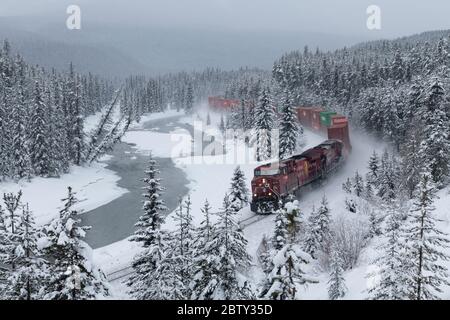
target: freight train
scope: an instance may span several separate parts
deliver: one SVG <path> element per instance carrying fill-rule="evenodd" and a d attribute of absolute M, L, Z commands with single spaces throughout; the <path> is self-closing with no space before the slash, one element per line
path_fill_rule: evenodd
<path fill-rule="evenodd" d="M 291 195 L 298 195 L 301 189 L 313 182 L 321 179 L 337 168 L 345 159 L 350 152 L 352 147 L 350 142 L 349 131 L 349 126 L 347 118 L 334 112 L 326 111 L 320 107 L 297 107 L 297 116 L 300 123 L 305 127 L 316 132 L 328 135 L 328 140 L 319 145 L 300 154 L 281 161 L 260 166 L 255 169 L 251 185 L 252 189 L 251 211 L 262 214 L 272 212 L 278 208 L 280 202 L 282 202 Z"/>
<path fill-rule="evenodd" d="M 326 111 L 320 107 L 297 107 L 297 117 L 302 126 L 320 134 L 326 135 L 328 139 L 319 145 L 287 159 L 262 165 L 254 169 L 254 176 L 251 183 L 252 195 L 251 210 L 256 213 L 263 214 L 270 213 L 277 209 L 280 204 L 290 196 L 299 195 L 300 191 L 306 186 L 325 177 L 342 163 L 351 151 L 352 147 L 350 141 L 348 118 L 334 112 Z M 209 102 L 211 108 L 226 111 L 232 109 L 235 105 L 239 105 L 239 101 L 210 97 Z"/>
<path fill-rule="evenodd" d="M 339 140 L 330 139 L 313 148 L 309 149 L 302 153 L 281 161 L 262 165 L 258 167 L 254 170 L 254 177 L 251 182 L 252 194 L 251 210 L 256 213 L 264 214 L 272 212 L 277 209 L 280 201 L 282 202 L 291 195 L 299 195 L 301 189 L 311 183 L 324 177 L 339 166 L 344 159 L 344 144 Z"/>

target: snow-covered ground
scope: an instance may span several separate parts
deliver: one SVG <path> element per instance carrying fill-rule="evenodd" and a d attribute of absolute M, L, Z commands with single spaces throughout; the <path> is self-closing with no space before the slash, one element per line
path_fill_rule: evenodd
<path fill-rule="evenodd" d="M 136 131 L 127 136 L 125 141 L 135 144 L 141 152 L 146 153 L 150 151 L 160 157 L 172 157 L 176 165 L 185 172 L 190 182 L 189 186 L 195 223 L 199 223 L 202 219 L 201 208 L 207 198 L 214 212 L 220 210 L 224 195 L 228 190 L 233 172 L 238 163 L 244 172 L 249 186 L 253 175 L 253 169 L 258 165 L 253 161 L 247 161 L 227 162 L 227 155 L 234 155 L 246 149 L 242 139 L 232 140 L 227 140 L 226 147 L 226 155 L 201 156 L 187 157 L 192 146 L 189 133 L 179 128 L 175 128 L 173 132 L 165 134 L 151 131 Z M 300 205 L 305 217 L 309 214 L 313 206 L 318 206 L 325 193 L 329 201 L 333 217 L 345 214 L 344 203 L 345 196 L 342 190 L 342 184 L 349 176 L 353 176 L 356 170 L 366 172 L 367 161 L 374 150 L 381 153 L 386 146 L 362 134 L 352 134 L 353 152 L 344 167 L 327 179 L 323 186 L 317 186 L 303 195 L 300 200 Z M 97 262 L 109 273 L 122 268 L 128 266 L 134 254 L 139 251 L 139 247 L 126 240 L 95 250 L 94 255 Z M 274 216 L 268 216 L 245 227 L 244 232 L 249 242 L 248 249 L 256 264 L 256 251 L 264 235 L 272 235 Z M 364 297 L 363 292 L 366 288 L 366 275 L 369 265 L 363 253 L 360 266 L 346 273 L 347 283 L 349 293 L 346 298 L 353 299 L 359 299 Z M 220 115 L 211 113 L 211 126 L 206 127 L 206 113 L 205 108 L 200 108 L 196 115 L 179 118 L 178 123 L 193 125 L 194 121 L 201 122 L 204 130 L 209 131 L 216 130 L 220 122 Z M 317 284 L 309 286 L 302 296 L 313 299 L 327 299 L 327 275 L 318 273 L 318 277 L 321 281 Z M 321 143 L 326 138 L 313 132 L 305 131 L 306 142 L 305 149 Z M 248 207 L 240 211 L 240 220 L 253 216 Z M 171 213 L 167 218 L 165 227 L 171 230 L 174 226 Z M 260 274 L 257 267 L 251 273 L 256 284 L 259 280 Z M 183 152 L 173 152 L 173 148 L 180 146 L 180 140 Z M 115 283 L 119 292 L 123 288 L 123 284 Z M 253 154 L 254 150 L 248 150 L 249 156 Z M 215 141 L 222 141 L 219 136 Z"/>
<path fill-rule="evenodd" d="M 76 193 L 80 202 L 76 205 L 76 209 L 87 211 L 94 209 L 107 203 L 119 197 L 128 191 L 119 187 L 115 183 L 121 178 L 112 171 L 105 168 L 106 164 L 101 162 L 96 163 L 89 167 L 82 167 L 74 166 L 70 168 L 70 172 L 58 178 L 43 178 L 37 177 L 27 181 L 23 180 L 19 182 L 4 182 L 0 184 L 0 194 L 7 192 L 17 192 L 22 189 L 23 195 L 23 202 L 28 203 L 36 218 L 36 222 L 40 225 L 47 223 L 58 215 L 62 205 L 61 199 L 65 198 L 67 194 L 67 187 L 71 186 Z"/>
<path fill-rule="evenodd" d="M 213 212 L 220 210 L 224 195 L 228 190 L 234 169 L 239 164 L 246 175 L 248 187 L 253 176 L 253 169 L 258 165 L 254 162 L 244 161 L 228 162 L 228 155 L 240 154 L 245 149 L 245 145 L 241 139 L 226 141 L 226 155 L 200 156 L 189 156 L 192 145 L 190 133 L 182 128 L 184 124 L 192 125 L 194 121 L 201 122 L 204 130 L 209 132 L 216 130 L 220 122 L 220 115 L 211 113 L 211 126 L 206 126 L 206 111 L 203 106 L 194 116 L 177 117 L 178 124 L 171 133 L 164 133 L 143 129 L 142 124 L 147 121 L 180 116 L 176 111 L 170 110 L 165 113 L 153 114 L 142 117 L 141 122 L 133 124 L 130 131 L 124 136 L 123 141 L 135 144 L 138 151 L 147 154 L 150 150 L 156 157 L 171 157 L 177 166 L 185 172 L 190 182 L 189 186 L 195 223 L 201 222 L 202 216 L 200 209 L 207 198 L 213 208 Z M 65 196 L 67 186 L 72 186 L 82 201 L 78 205 L 79 209 L 90 210 L 107 203 L 128 191 L 117 186 L 118 176 L 110 170 L 106 169 L 104 163 L 97 163 L 88 168 L 72 167 L 70 173 L 56 179 L 34 178 L 30 182 L 22 181 L 18 183 L 8 182 L 0 184 L 0 193 L 23 190 L 24 200 L 28 202 L 35 213 L 39 224 L 46 223 L 57 214 L 61 204 L 59 200 Z M 306 219 L 314 206 L 318 206 L 324 194 L 326 194 L 333 219 L 348 214 L 344 207 L 345 194 L 342 190 L 342 183 L 357 171 L 365 174 L 368 160 L 374 150 L 380 154 L 386 146 L 362 133 L 352 132 L 353 151 L 346 163 L 342 168 L 327 179 L 322 185 L 318 185 L 303 194 L 300 199 L 300 207 Z M 138 245 L 126 239 L 93 251 L 94 261 L 108 274 L 129 266 L 134 255 L 141 250 Z M 356 268 L 345 272 L 346 285 L 349 289 L 345 299 L 364 299 L 367 295 L 365 291 L 369 283 L 366 275 L 373 270 L 371 263 L 374 256 L 374 243 L 363 251 Z M 274 216 L 268 216 L 244 227 L 244 233 L 249 242 L 248 249 L 256 264 L 256 251 L 264 235 L 272 235 Z M 440 199 L 436 202 L 436 213 L 442 221 L 441 228 L 450 234 L 450 187 L 439 192 Z M 318 284 L 309 285 L 300 295 L 308 299 L 327 299 L 327 281 L 329 276 L 325 273 L 317 272 Z M 315 146 L 326 138 L 306 130 L 306 148 Z M 112 282 L 118 298 L 127 298 L 124 284 L 120 280 Z M 256 284 L 260 280 L 261 274 L 258 267 L 254 267 L 249 273 Z M 253 216 L 248 207 L 240 211 L 240 220 Z M 174 226 L 171 214 L 167 217 L 165 227 L 171 230 Z M 450 298 L 450 288 L 446 288 L 442 297 Z M 250 158 L 255 150 L 248 150 Z M 216 141 L 223 141 L 219 136 Z"/>

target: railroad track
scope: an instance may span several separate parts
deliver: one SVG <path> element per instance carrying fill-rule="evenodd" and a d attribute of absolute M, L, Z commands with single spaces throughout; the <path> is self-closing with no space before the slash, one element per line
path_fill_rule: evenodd
<path fill-rule="evenodd" d="M 133 270 L 131 266 L 127 266 L 127 267 L 116 270 L 107 274 L 106 277 L 109 282 L 115 282 L 126 279 L 127 278 L 132 274 L 133 274 Z M 239 221 L 238 223 L 242 230 L 251 225 L 268 218 L 271 215 L 259 215 L 255 214 L 245 219 Z"/>
<path fill-rule="evenodd" d="M 129 277 L 133 272 L 133 270 L 131 266 L 127 266 L 127 267 L 114 271 L 106 275 L 107 279 L 109 282 L 113 282 Z"/>
<path fill-rule="evenodd" d="M 240 221 L 238 223 L 241 227 L 241 229 L 244 229 L 249 226 L 258 222 L 266 219 L 272 215 L 260 215 L 256 214 L 251 216 L 250 217 Z"/>

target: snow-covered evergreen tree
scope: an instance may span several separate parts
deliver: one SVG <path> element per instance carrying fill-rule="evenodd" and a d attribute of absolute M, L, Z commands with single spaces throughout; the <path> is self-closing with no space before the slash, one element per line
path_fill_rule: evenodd
<path fill-rule="evenodd" d="M 381 161 L 379 177 L 378 187 L 378 191 L 377 195 L 384 201 L 390 201 L 398 196 L 397 191 L 398 190 L 399 176 L 398 168 L 394 156 L 390 156 L 386 149 L 382 156 Z"/>
<path fill-rule="evenodd" d="M 186 94 L 185 105 L 185 109 L 186 113 L 191 113 L 193 112 L 194 102 L 194 94 L 193 87 L 191 83 L 189 83 L 187 87 Z"/>
<path fill-rule="evenodd" d="M 330 211 L 328 207 L 328 203 L 325 195 L 322 199 L 321 205 L 317 211 L 314 207 L 308 220 L 308 224 L 304 244 L 304 250 L 308 253 L 314 258 L 317 258 L 319 251 L 328 251 L 328 246 L 331 235 L 330 226 L 331 220 L 330 215 Z"/>
<path fill-rule="evenodd" d="M 170 233 L 164 230 L 157 229 L 151 232 L 151 241 L 142 252 L 136 255 L 133 262 L 134 273 L 128 279 L 127 284 L 130 288 L 129 292 L 136 300 L 174 300 L 186 298 L 184 288 L 183 277 L 178 273 L 177 262 L 174 258 L 172 237 Z"/>
<path fill-rule="evenodd" d="M 298 285 L 305 285 L 308 283 L 318 282 L 307 274 L 305 270 L 306 265 L 310 263 L 312 259 L 310 255 L 302 250 L 298 243 L 298 232 L 300 225 L 298 204 L 296 201 L 286 204 L 284 208 L 280 209 L 277 214 L 273 240 L 273 251 L 269 253 L 267 257 L 265 274 L 266 278 L 260 291 L 259 296 L 264 299 L 281 300 L 292 300 L 297 299 Z"/>
<path fill-rule="evenodd" d="M 209 296 L 213 299 L 247 299 L 251 297 L 242 296 L 249 290 L 243 290 L 243 286 L 239 282 L 239 271 L 247 270 L 251 262 L 251 258 L 246 250 L 247 241 L 244 237 L 242 231 L 236 221 L 236 211 L 231 202 L 227 194 L 224 199 L 222 210 L 218 214 L 218 220 L 215 226 L 215 233 L 210 243 L 211 249 L 215 252 L 217 260 L 216 270 L 213 274 L 213 278 L 209 281 L 208 290 L 210 292 Z"/>
<path fill-rule="evenodd" d="M 353 185 L 353 184 L 350 178 L 346 178 L 348 179 L 342 184 L 342 188 L 346 193 L 350 194 L 352 193 Z"/>
<path fill-rule="evenodd" d="M 378 155 L 374 150 L 372 154 L 369 159 L 368 166 L 369 171 L 366 176 L 367 184 L 370 184 L 370 188 L 375 190 L 378 186 L 378 182 L 380 166 L 380 161 Z"/>
<path fill-rule="evenodd" d="M 420 127 L 418 123 L 413 127 L 406 142 L 401 150 L 401 154 L 403 155 L 402 162 L 402 184 L 406 187 L 409 198 L 413 198 L 416 189 L 419 183 L 420 173 L 423 165 L 420 152 L 419 152 L 422 139 Z"/>
<path fill-rule="evenodd" d="M 282 248 L 273 258 L 273 269 L 269 276 L 268 283 L 271 285 L 262 292 L 262 297 L 265 299 L 278 300 L 294 300 L 299 298 L 297 286 L 318 282 L 307 275 L 304 269 L 307 264 L 311 262 L 311 258 L 308 254 L 301 250 L 299 246 L 295 244 L 289 243 Z"/>
<path fill-rule="evenodd" d="M 48 130 L 47 108 L 44 103 L 42 96 L 40 85 L 37 81 L 35 84 L 34 98 L 34 102 L 32 110 L 31 123 L 32 128 L 30 132 L 30 138 L 29 148 L 30 160 L 33 166 L 33 170 L 34 174 L 46 177 L 52 174 L 51 162 L 50 147 L 48 143 L 47 137 L 50 133 Z"/>
<path fill-rule="evenodd" d="M 408 261 L 410 261 L 410 267 L 408 271 L 409 298 L 415 300 L 429 300 L 438 299 L 444 285 L 449 285 L 447 269 L 442 262 L 449 260 L 449 256 L 445 251 L 449 246 L 449 241 L 446 234 L 441 231 L 437 225 L 439 221 L 434 215 L 435 208 L 433 203 L 436 196 L 436 189 L 433 180 L 433 175 L 427 172 L 422 172 L 420 181 L 416 197 L 405 227 L 403 236 L 407 249 Z"/>
<path fill-rule="evenodd" d="M 278 251 L 282 249 L 288 241 L 287 236 L 288 238 L 287 231 L 287 210 L 284 208 L 282 208 L 277 211 L 275 219 L 275 227 L 274 234 L 272 240 L 272 244 L 274 249 Z"/>
<path fill-rule="evenodd" d="M 320 234 L 319 227 L 317 221 L 317 212 L 314 206 L 308 220 L 306 232 L 304 243 L 304 250 L 314 258 L 317 258 L 317 253 L 319 252 L 321 244 L 320 243 Z"/>
<path fill-rule="evenodd" d="M 219 262 L 216 253 L 215 249 L 211 244 L 211 240 L 215 233 L 215 228 L 211 221 L 211 207 L 208 201 L 206 200 L 202 210 L 204 217 L 198 229 L 197 227 L 195 239 L 193 245 L 192 272 L 193 275 L 189 287 L 191 294 L 189 298 L 195 300 L 207 300 L 212 299 L 213 290 L 217 282 L 216 273 L 216 268 Z"/>
<path fill-rule="evenodd" d="M 138 300 L 165 299 L 179 299 L 184 297 L 184 285 L 182 277 L 177 272 L 174 250 L 174 241 L 171 234 L 161 229 L 164 219 L 163 212 L 167 209 L 164 202 L 161 198 L 161 194 L 164 189 L 160 184 L 161 180 L 158 176 L 159 172 L 156 161 L 150 155 L 149 165 L 145 172 L 146 176 L 144 179 L 145 186 L 143 213 L 136 225 L 136 230 L 130 240 L 138 242 L 141 244 L 144 250 L 135 257 L 132 265 L 134 272 L 130 277 L 127 283 L 131 295 Z"/>
<path fill-rule="evenodd" d="M 371 238 L 382 234 L 381 223 L 383 221 L 383 217 L 379 215 L 378 211 L 373 209 L 369 211 L 369 235 Z"/>
<path fill-rule="evenodd" d="M 338 250 L 334 249 L 332 252 L 330 270 L 331 268 L 330 277 L 328 284 L 328 293 L 329 299 L 334 300 L 340 299 L 346 295 L 347 289 L 345 283 L 345 279 L 343 275 L 344 270 L 343 267 L 343 261 Z"/>
<path fill-rule="evenodd" d="M 369 290 L 369 295 L 371 299 L 380 300 L 402 300 L 408 298 L 407 289 L 407 279 L 404 274 L 409 273 L 410 264 L 408 260 L 407 253 L 402 237 L 402 226 L 403 222 L 402 217 L 399 211 L 398 204 L 394 201 L 387 206 L 387 212 L 385 232 L 386 240 L 378 248 L 379 253 L 374 263 L 377 267 L 377 271 L 370 275 L 373 279 L 374 283 Z"/>
<path fill-rule="evenodd" d="M 370 183 L 368 179 L 366 179 L 363 192 L 363 198 L 367 200 L 368 201 L 372 200 L 372 199 L 374 195 L 374 191 L 372 183 Z"/>
<path fill-rule="evenodd" d="M 3 200 L 6 210 L 2 210 L 1 225 L 1 229 L 2 245 L 0 249 L 0 253 L 1 264 L 14 271 L 16 261 L 21 250 L 19 249 L 21 245 L 20 240 L 24 230 L 23 229 L 22 219 L 20 210 L 22 193 L 20 190 L 17 194 L 13 193 L 5 193 L 3 196 Z"/>
<path fill-rule="evenodd" d="M 419 153 L 423 163 L 427 164 L 431 170 L 431 174 L 435 183 L 441 184 L 449 174 L 450 156 L 450 146 L 449 133 L 450 121 L 447 112 L 449 102 L 445 100 L 445 92 L 442 83 L 437 79 L 433 79 L 424 93 L 422 110 L 420 114 L 424 125 L 422 137 L 424 137 L 419 149 Z"/>
<path fill-rule="evenodd" d="M 238 165 L 234 171 L 233 176 L 231 181 L 230 194 L 230 201 L 237 206 L 237 210 L 241 209 L 247 205 L 249 201 L 249 193 L 244 173 Z"/>
<path fill-rule="evenodd" d="M 2 266 L 0 269 L 0 276 L 4 279 L 8 279 L 12 272 L 16 271 L 16 264 L 21 255 L 21 236 L 23 233 L 23 227 L 20 211 L 22 191 L 17 194 L 11 193 L 6 193 L 3 195 L 3 199 L 6 209 L 5 211 L 0 205 L 0 265 Z M 8 288 L 8 282 L 4 282 L 0 281 L 0 296 L 8 297 L 8 291 L 11 291 L 11 288 Z M 13 298 L 10 294 L 8 298 Z"/>
<path fill-rule="evenodd" d="M 364 182 L 362 177 L 357 170 L 353 179 L 353 187 L 354 193 L 357 197 L 361 197 L 363 195 L 364 189 Z"/>
<path fill-rule="evenodd" d="M 46 240 L 44 245 L 42 245 L 45 254 L 48 255 L 53 262 L 51 266 L 51 273 L 44 299 L 55 300 L 77 300 L 96 299 L 110 295 L 110 288 L 103 273 L 93 262 L 91 249 L 87 243 L 82 240 L 85 236 L 86 232 L 91 227 L 80 226 L 80 213 L 73 208 L 77 201 L 75 194 L 69 186 L 67 198 L 63 199 L 64 206 L 59 213 L 59 217 L 54 219 L 49 225 L 45 226 L 45 232 Z"/>
<path fill-rule="evenodd" d="M 183 287 L 179 288 L 184 297 L 190 297 L 189 283 L 192 277 L 193 271 L 192 261 L 194 242 L 194 228 L 192 223 L 191 202 L 189 194 L 185 201 L 180 200 L 180 204 L 173 217 L 173 219 L 176 225 L 176 229 L 172 234 L 172 241 L 171 243 L 173 247 L 170 253 L 174 264 L 174 272 L 180 275 L 183 283 Z"/>
<path fill-rule="evenodd" d="M 295 109 L 292 102 L 288 91 L 286 90 L 284 94 L 284 98 L 283 105 L 281 111 L 280 129 L 279 140 L 279 159 L 285 159 L 292 155 L 296 151 L 301 131 L 299 126 Z"/>
<path fill-rule="evenodd" d="M 301 216 L 300 206 L 298 200 L 293 200 L 295 201 L 288 202 L 284 205 L 284 209 L 286 213 L 286 224 L 287 236 L 288 242 L 296 243 L 300 239 L 301 231 L 303 228 L 303 220 Z"/>
<path fill-rule="evenodd" d="M 38 232 L 35 225 L 34 218 L 27 205 L 22 207 L 22 213 L 20 217 L 20 224 L 15 228 L 14 245 L 14 267 L 10 272 L 3 289 L 4 293 L 3 295 L 5 299 L 16 300 L 35 300 L 42 299 L 46 290 L 46 284 L 50 275 L 48 271 L 48 264 L 42 256 L 37 244 L 38 240 Z"/>
<path fill-rule="evenodd" d="M 156 160 L 154 160 L 152 155 L 150 154 L 148 162 L 148 166 L 145 172 L 145 177 L 143 181 L 145 184 L 143 198 L 144 196 L 143 208 L 144 214 L 140 216 L 138 221 L 135 225 L 136 229 L 130 240 L 141 243 L 144 248 L 148 247 L 149 245 L 153 244 L 152 232 L 159 230 L 164 222 L 163 212 L 167 210 L 163 199 L 161 199 L 161 193 L 165 190 L 161 185 L 161 179 L 158 177 L 160 173 Z"/>
<path fill-rule="evenodd" d="M 15 63 L 17 70 L 16 80 L 17 84 L 17 88 L 15 100 L 16 100 L 16 106 L 12 109 L 11 120 L 13 123 L 12 150 L 13 154 L 13 163 L 14 163 L 12 175 L 14 179 L 20 179 L 30 175 L 29 160 L 29 156 L 27 148 L 27 132 L 26 128 L 27 110 L 27 105 L 25 69 L 24 62 L 20 59 L 18 57 Z"/>
<path fill-rule="evenodd" d="M 221 115 L 220 120 L 219 128 L 223 135 L 224 133 L 225 135 L 226 128 L 223 115 Z"/>
<path fill-rule="evenodd" d="M 273 156 L 272 143 L 272 131 L 274 128 L 274 121 L 275 117 L 274 110 L 271 99 L 269 90 L 270 89 L 266 88 L 262 90 L 258 104 L 256 110 L 256 120 L 255 124 L 256 134 L 256 141 L 257 145 L 256 150 L 256 155 L 257 161 L 261 161 L 269 159 Z"/>

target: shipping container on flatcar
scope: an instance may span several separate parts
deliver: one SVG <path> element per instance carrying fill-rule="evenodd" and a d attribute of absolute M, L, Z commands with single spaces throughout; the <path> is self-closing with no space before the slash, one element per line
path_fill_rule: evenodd
<path fill-rule="evenodd" d="M 297 116 L 299 121 L 301 125 L 305 127 L 310 128 L 312 127 L 312 121 L 311 123 L 312 117 L 312 107 L 298 107 L 297 110 Z"/>
<path fill-rule="evenodd" d="M 333 115 L 331 118 L 331 126 L 334 125 L 341 125 L 348 124 L 348 118 L 342 115 Z"/>
<path fill-rule="evenodd" d="M 347 154 L 351 152 L 352 147 L 350 142 L 349 129 L 348 122 L 346 123 L 338 124 L 330 126 L 327 131 L 328 133 L 328 139 L 336 139 L 342 141 L 344 145 L 344 150 L 345 150 Z"/>
<path fill-rule="evenodd" d="M 316 131 L 320 131 L 321 130 L 320 113 L 324 111 L 324 109 L 319 107 L 317 107 L 312 109 L 311 122 L 311 128 Z"/>
<path fill-rule="evenodd" d="M 229 111 L 234 108 L 240 105 L 240 101 L 239 100 L 231 99 L 227 99 L 220 97 L 209 97 L 208 99 L 208 103 L 210 108 L 216 111 Z"/>
<path fill-rule="evenodd" d="M 334 117 L 337 113 L 336 112 L 328 111 L 324 111 L 320 113 L 320 123 L 323 129 L 324 127 L 326 131 L 326 128 L 330 126 L 331 126 L 332 118 L 333 115 Z"/>

